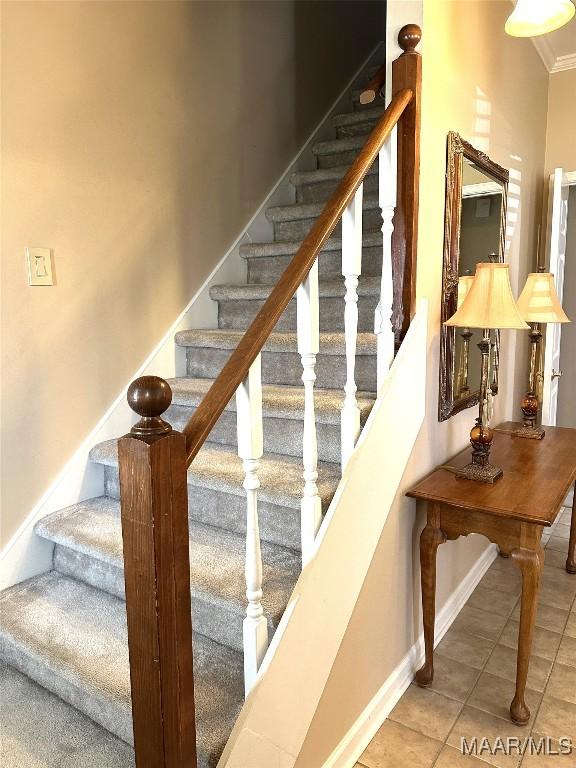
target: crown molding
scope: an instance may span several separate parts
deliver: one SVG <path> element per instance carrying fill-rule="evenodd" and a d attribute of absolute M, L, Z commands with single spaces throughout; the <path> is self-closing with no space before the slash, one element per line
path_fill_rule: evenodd
<path fill-rule="evenodd" d="M 576 69 L 576 53 L 571 53 L 573 54 L 569 54 L 557 57 L 550 71 L 552 73 L 569 70 L 572 69 Z"/>
<path fill-rule="evenodd" d="M 576 52 L 560 56 L 556 56 L 548 36 L 543 35 L 529 38 L 532 42 L 535 48 L 549 73 L 554 73 L 571 69 L 576 68 Z M 516 6 L 516 0 L 511 0 L 512 4 Z M 576 19 L 572 22 L 576 27 Z"/>
<path fill-rule="evenodd" d="M 556 57 L 549 41 L 546 36 L 531 37 L 530 39 L 549 73 L 552 72 L 556 62 Z"/>

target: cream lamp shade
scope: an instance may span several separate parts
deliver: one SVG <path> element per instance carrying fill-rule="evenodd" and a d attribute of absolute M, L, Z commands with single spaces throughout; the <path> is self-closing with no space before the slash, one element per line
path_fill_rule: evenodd
<path fill-rule="evenodd" d="M 555 287 L 553 273 L 530 273 L 527 278 L 526 283 L 517 302 L 520 313 L 524 320 L 528 322 L 547 323 L 563 323 L 570 322 L 560 303 Z"/>
<path fill-rule="evenodd" d="M 465 299 L 454 315 L 446 321 L 444 325 L 470 328 L 493 329 L 528 329 L 529 327 L 522 318 L 512 294 L 509 276 L 509 265 L 500 263 L 478 263 L 473 281 Z"/>
<path fill-rule="evenodd" d="M 511 36 L 520 37 L 532 37 L 546 34 L 563 26 L 571 20 L 575 14 L 575 7 L 571 0 L 518 0 L 514 9 L 505 24 L 505 32 Z"/>
<path fill-rule="evenodd" d="M 457 308 L 460 308 L 467 295 L 474 280 L 474 276 L 468 275 L 470 276 L 465 276 L 459 277 L 458 281 L 457 298 Z"/>

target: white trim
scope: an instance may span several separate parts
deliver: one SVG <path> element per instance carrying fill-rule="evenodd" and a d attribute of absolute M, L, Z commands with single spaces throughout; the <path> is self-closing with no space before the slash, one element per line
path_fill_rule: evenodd
<path fill-rule="evenodd" d="M 539 36 L 530 38 L 535 48 L 539 54 L 547 70 L 551 74 L 576 68 L 576 53 L 567 54 L 559 56 L 555 55 L 552 45 L 546 36 Z"/>
<path fill-rule="evenodd" d="M 569 186 L 576 185 L 576 171 L 570 171 L 565 173 L 567 180 Z"/>
<path fill-rule="evenodd" d="M 94 428 L 90 432 L 0 552 L 0 590 L 51 569 L 53 544 L 34 535 L 33 528 L 36 522 L 52 512 L 103 493 L 103 468 L 88 461 L 88 454 L 92 447 L 99 442 L 119 436 L 127 432 L 133 422 L 133 415 L 125 402 L 125 392 L 130 382 L 141 375 L 153 373 L 169 378 L 183 373 L 185 369 L 185 352 L 174 345 L 174 336 L 177 331 L 189 328 L 208 328 L 217 326 L 217 304 L 210 299 L 209 288 L 214 283 L 245 282 L 245 262 L 239 255 L 239 246 L 244 242 L 264 241 L 272 237 L 272 225 L 265 216 L 266 209 L 272 205 L 288 204 L 294 201 L 294 189 L 290 183 L 290 176 L 296 171 L 314 168 L 315 158 L 311 149 L 314 143 L 326 137 L 330 128 L 330 118 L 340 110 L 351 111 L 348 102 L 350 90 L 356 86 L 363 71 L 378 59 L 383 46 L 380 42 L 365 59 L 334 101 L 324 117 L 310 135 L 271 190 L 239 236 L 224 255 L 152 352 L 132 376 Z"/>
<path fill-rule="evenodd" d="M 576 67 L 576 53 L 574 53 L 557 56 L 553 46 L 548 35 L 540 35 L 529 38 L 539 55 L 547 70 L 550 74 L 571 69 Z M 512 4 L 516 6 L 516 0 L 511 0 Z"/>
<path fill-rule="evenodd" d="M 418 638 L 372 699 L 321 768 L 352 768 L 358 760 L 395 705 L 413 680 L 415 671 L 420 667 L 424 659 L 424 650 L 423 633 Z M 451 625 L 481 579 L 497 556 L 497 547 L 491 543 L 486 549 L 465 578 L 453 592 L 437 615 L 435 629 L 435 645 L 438 644 Z"/>
<path fill-rule="evenodd" d="M 576 53 L 568 54 L 557 57 L 551 69 L 549 70 L 551 74 L 576 68 Z"/>
<path fill-rule="evenodd" d="M 463 185 L 462 190 L 462 197 L 467 199 L 469 198 L 485 196 L 497 194 L 503 195 L 503 187 L 497 182 L 490 181 L 481 183 Z"/>

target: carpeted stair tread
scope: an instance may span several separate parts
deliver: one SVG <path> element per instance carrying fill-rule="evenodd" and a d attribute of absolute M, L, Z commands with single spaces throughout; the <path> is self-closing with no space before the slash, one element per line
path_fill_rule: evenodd
<path fill-rule="evenodd" d="M 289 241 L 289 240 L 266 243 L 251 243 L 240 245 L 240 255 L 245 259 L 249 259 L 292 256 L 297 253 L 302 244 L 302 240 Z M 376 230 L 363 231 L 363 247 L 382 247 L 382 235 L 380 231 Z M 341 251 L 342 245 L 342 241 L 340 237 L 332 237 L 327 240 L 323 247 L 321 252 Z"/>
<path fill-rule="evenodd" d="M 275 285 L 263 284 L 221 284 L 210 287 L 210 297 L 216 301 L 259 300 L 267 299 Z M 334 297 L 339 298 L 345 296 L 345 286 L 343 280 L 327 280 L 319 282 L 319 294 L 320 298 Z M 359 297 L 367 296 L 378 297 L 380 293 L 381 278 L 360 276 L 357 292 Z"/>
<path fill-rule="evenodd" d="M 342 179 L 346 174 L 349 169 L 348 165 L 338 166 L 313 170 L 296 172 L 291 175 L 290 181 L 293 186 L 316 184 L 328 181 L 334 181 Z M 372 165 L 368 171 L 368 175 L 373 175 L 378 173 L 378 165 Z M 352 113 L 356 116 L 359 113 Z"/>
<path fill-rule="evenodd" d="M 84 713 L 127 743 L 132 743 L 131 707 L 125 609 L 124 602 L 100 590 L 51 571 L 4 591 L 0 596 L 0 658 Z M 194 638 L 194 659 L 196 714 L 200 767 L 215 766 L 243 700 L 242 655 L 195 633 Z"/>
<path fill-rule="evenodd" d="M 385 113 L 385 107 L 383 104 L 379 106 L 366 106 L 366 108 L 361 111 L 356 111 L 337 114 L 332 119 L 332 124 L 336 127 L 340 127 L 360 124 L 365 122 L 378 120 Z"/>
<path fill-rule="evenodd" d="M 262 408 L 264 417 L 302 420 L 304 415 L 304 390 L 302 386 L 274 385 L 263 385 L 262 390 Z M 197 407 L 203 399 L 214 382 L 210 379 L 201 379 L 186 377 L 168 379 L 173 395 L 172 406 Z M 344 394 L 342 390 L 314 388 L 316 423 L 340 424 Z M 357 392 L 357 401 L 361 414 L 361 418 L 366 418 L 374 403 L 374 394 Z M 234 396 L 226 406 L 225 411 L 236 412 L 236 399 Z"/>
<path fill-rule="evenodd" d="M 316 155 L 324 155 L 339 154 L 345 152 L 360 150 L 366 142 L 366 135 L 359 135 L 340 138 L 319 142 L 313 145 L 312 152 Z"/>
<path fill-rule="evenodd" d="M 12 667 L 0 662 L 0 688 L 5 705 L 0 711 L 0 736 L 2 768 L 134 768 L 134 753 L 132 748 L 74 708 Z"/>
<path fill-rule="evenodd" d="M 274 222 L 279 222 L 294 221 L 302 219 L 310 219 L 315 218 L 321 214 L 325 206 L 325 202 L 315 202 L 313 203 L 298 203 L 271 207 L 266 210 L 266 216 L 269 221 Z M 363 195 L 363 210 L 373 210 L 379 208 L 378 195 Z M 351 142 L 352 138 L 337 140 L 339 142 Z M 365 141 L 365 137 L 353 137 L 354 139 L 361 138 Z"/>
<path fill-rule="evenodd" d="M 235 613 L 240 622 L 244 619 L 246 606 L 244 569 L 246 540 L 244 536 L 191 521 L 189 525 L 191 587 L 193 598 L 203 603 L 202 623 L 195 623 L 195 630 L 220 642 L 221 638 L 211 631 L 213 622 L 217 633 L 219 622 L 226 617 L 208 616 L 207 606 L 211 606 L 215 615 L 221 609 L 228 613 Z M 107 497 L 97 497 L 52 514 L 38 522 L 34 530 L 41 536 L 78 553 L 123 571 L 122 539 L 119 502 Z M 263 579 L 263 607 L 272 629 L 277 626 L 301 569 L 300 554 L 288 549 L 262 541 Z M 241 648 L 241 636 L 236 645 Z M 198 612 L 193 604 L 193 615 Z"/>
<path fill-rule="evenodd" d="M 245 496 L 245 491 L 242 486 L 244 475 L 241 462 L 235 449 L 228 446 L 205 444 L 195 458 L 188 470 L 188 483 L 194 485 L 239 496 Z M 302 472 L 302 459 L 292 457 L 267 454 L 261 459 L 258 475 L 261 485 L 258 494 L 260 500 L 299 510 L 303 487 Z M 340 479 L 340 466 L 325 462 L 319 462 L 318 468 L 319 474 L 318 483 L 319 495 L 324 500 L 331 499 Z M 111 467 L 118 467 L 117 440 L 113 439 L 98 444 L 90 451 L 90 460 Z"/>
<path fill-rule="evenodd" d="M 244 335 L 244 331 L 223 329 L 209 330 L 200 329 L 180 331 L 176 334 L 175 341 L 178 346 L 187 347 L 234 350 Z M 263 351 L 293 353 L 298 352 L 297 343 L 297 334 L 290 332 L 276 332 L 271 334 L 263 348 Z M 345 354 L 345 333 L 333 332 L 321 332 L 320 337 L 320 354 L 341 356 Z M 377 342 L 376 335 L 371 333 L 358 333 L 356 355 L 376 355 Z"/>

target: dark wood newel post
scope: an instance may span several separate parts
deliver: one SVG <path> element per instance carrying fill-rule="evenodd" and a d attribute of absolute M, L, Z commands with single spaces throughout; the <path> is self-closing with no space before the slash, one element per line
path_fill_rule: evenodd
<path fill-rule="evenodd" d="M 398 123 L 398 193 L 392 241 L 394 289 L 393 327 L 403 338 L 415 313 L 419 190 L 422 57 L 415 49 L 421 39 L 422 33 L 418 24 L 408 24 L 401 29 L 398 35 L 398 42 L 403 52 L 392 64 L 392 96 L 404 89 L 410 89 L 413 93 L 413 98 L 403 113 Z"/>
<path fill-rule="evenodd" d="M 161 417 L 170 405 L 172 393 L 167 382 L 156 376 L 144 376 L 131 383 L 127 395 L 130 406 L 142 418 L 118 443 L 122 526 L 135 755 L 137 768 L 193 768 L 197 765 L 196 750 L 191 612 L 187 491 L 187 459 L 184 435 L 174 431 Z"/>

